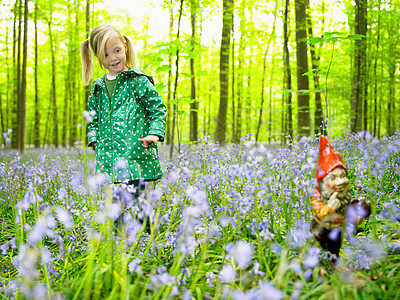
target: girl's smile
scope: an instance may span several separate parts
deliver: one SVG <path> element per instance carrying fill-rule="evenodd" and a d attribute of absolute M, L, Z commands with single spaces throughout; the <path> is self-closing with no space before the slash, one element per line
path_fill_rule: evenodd
<path fill-rule="evenodd" d="M 126 65 L 126 45 L 116 36 L 111 36 L 108 40 L 106 44 L 104 63 L 104 67 L 109 70 L 109 76 L 116 76 L 121 72 L 128 69 Z"/>

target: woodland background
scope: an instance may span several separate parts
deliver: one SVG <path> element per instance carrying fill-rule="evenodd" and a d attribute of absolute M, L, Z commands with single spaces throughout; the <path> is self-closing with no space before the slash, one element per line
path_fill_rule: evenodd
<path fill-rule="evenodd" d="M 132 17 L 128 9 L 110 10 L 104 3 L 94 0 L 14 0 L 0 3 L 0 112 L 2 132 L 12 129 L 10 146 L 23 152 L 26 147 L 50 147 L 71 146 L 82 140 L 85 132 L 85 121 L 82 114 L 87 104 L 87 95 L 90 89 L 82 84 L 79 45 L 96 25 L 107 23 L 114 25 L 133 40 L 137 46 L 138 68 L 155 77 L 158 89 L 168 107 L 167 144 L 177 144 L 195 142 L 204 136 L 209 136 L 222 144 L 226 142 L 238 142 L 243 135 L 253 133 L 250 138 L 265 142 L 284 143 L 288 136 L 294 137 L 309 136 L 328 128 L 331 134 L 340 135 L 348 128 L 355 132 L 366 130 L 378 138 L 386 134 L 391 135 L 399 128 L 399 86 L 400 2 L 387 0 L 326 1 L 288 0 L 206 0 L 154 1 L 150 2 L 133 1 L 124 5 L 134 5 L 146 12 L 140 17 Z M 170 29 L 162 36 L 152 23 L 154 7 L 170 15 L 164 27 Z M 105 73 L 96 63 L 96 77 Z M 6 135 L 3 142 L 6 147 Z"/>

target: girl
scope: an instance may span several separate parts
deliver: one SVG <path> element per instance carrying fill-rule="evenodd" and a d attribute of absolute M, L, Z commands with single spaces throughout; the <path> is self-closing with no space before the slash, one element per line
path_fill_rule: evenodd
<path fill-rule="evenodd" d="M 89 39 L 81 43 L 82 66 L 83 80 L 86 86 L 90 83 L 94 71 L 94 67 L 90 47 L 99 62 L 101 67 L 107 69 L 108 73 L 94 80 L 88 101 L 88 111 L 96 113 L 88 125 L 89 137 L 89 146 L 94 147 L 97 163 L 96 170 L 102 172 L 113 183 L 128 182 L 137 188 L 142 177 L 146 182 L 161 179 L 162 175 L 158 157 L 157 141 L 164 141 L 166 121 L 166 108 L 154 86 L 153 78 L 134 68 L 134 55 L 132 43 L 128 37 L 122 36 L 120 32 L 110 25 L 101 25 L 92 30 Z"/>

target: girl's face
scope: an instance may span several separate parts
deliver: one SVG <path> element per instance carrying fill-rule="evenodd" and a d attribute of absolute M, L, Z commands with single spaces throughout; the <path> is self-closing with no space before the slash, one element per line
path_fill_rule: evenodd
<path fill-rule="evenodd" d="M 116 36 L 111 36 L 106 43 L 106 48 L 104 62 L 104 66 L 109 72 L 109 76 L 116 76 L 121 72 L 128 69 L 125 64 L 126 64 L 126 48 L 127 50 L 126 44 L 122 43 L 120 39 Z"/>

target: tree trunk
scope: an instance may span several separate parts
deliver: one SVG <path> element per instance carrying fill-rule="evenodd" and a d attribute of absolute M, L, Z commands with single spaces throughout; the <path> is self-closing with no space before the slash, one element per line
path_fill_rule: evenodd
<path fill-rule="evenodd" d="M 175 129 L 177 121 L 177 117 L 178 105 L 174 103 L 173 108 L 172 130 L 171 140 L 170 155 L 170 159 L 172 159 L 174 147 L 174 145 Z M 177 46 L 176 55 L 176 59 L 175 64 L 176 68 L 175 79 L 174 85 L 173 100 L 176 100 L 178 83 L 179 73 L 179 43 Z M 180 8 L 178 22 L 177 37 L 178 42 L 179 40 L 180 34 L 181 16 L 182 18 L 183 8 L 183 4 L 184 0 L 181 0 L 180 4 Z M 177 130 L 178 136 L 178 153 L 180 153 L 180 147 L 179 130 Z"/>
<path fill-rule="evenodd" d="M 229 85 L 229 54 L 231 35 L 231 26 L 233 19 L 233 0 L 223 0 L 223 24 L 221 40 L 220 57 L 220 99 L 215 136 L 215 140 L 221 144 L 224 144 L 226 141 L 226 124 L 228 103 Z"/>
<path fill-rule="evenodd" d="M 243 40 L 246 33 L 245 29 L 244 18 L 245 18 L 244 14 L 244 10 L 243 3 L 241 3 L 240 8 L 240 26 L 239 24 L 240 32 L 239 47 L 238 54 L 239 60 L 238 60 L 237 81 L 236 95 L 237 103 L 237 110 L 235 120 L 235 124 L 236 130 L 233 141 L 234 143 L 238 143 L 242 135 L 242 120 L 243 108 L 242 110 L 243 104 L 243 64 L 243 59 L 245 44 Z M 233 65 L 234 63 L 234 51 L 232 57 Z M 232 98 L 236 97 L 232 92 Z M 232 37 L 234 33 L 232 30 Z"/>
<path fill-rule="evenodd" d="M 272 95 L 274 94 L 272 93 L 273 87 L 273 77 L 275 62 L 275 50 L 272 57 L 270 73 L 269 79 L 270 77 L 269 86 L 269 107 L 268 126 L 268 142 L 271 143 L 272 137 L 272 110 L 273 104 L 272 106 L 273 99 Z M 274 40 L 274 46 L 273 48 L 275 49 L 275 42 L 275 38 Z"/>
<path fill-rule="evenodd" d="M 10 125 L 10 95 L 12 92 L 11 82 L 10 69 L 10 64 L 7 64 L 7 82 L 6 101 L 5 114 L 6 114 L 4 122 L 5 122 L 5 128 L 3 129 L 8 129 Z M 10 61 L 9 52 L 9 29 L 7 26 L 6 31 L 6 38 L 5 42 L 6 50 L 6 57 L 7 61 Z"/>
<path fill-rule="evenodd" d="M 284 66 L 285 70 L 284 75 L 284 81 L 286 85 L 284 90 L 286 90 L 286 94 L 283 94 L 283 100 L 287 99 L 286 100 L 287 110 L 287 118 L 284 116 L 284 112 L 283 110 L 282 123 L 282 142 L 285 142 L 285 135 L 287 134 L 293 138 L 292 114 L 292 91 L 291 93 L 292 87 L 291 76 L 290 59 L 288 43 L 289 39 L 288 32 L 288 25 L 289 19 L 288 21 L 289 7 L 289 0 L 285 0 L 284 24 Z M 286 118 L 288 122 L 284 122 Z M 285 103 L 283 102 L 283 109 Z"/>
<path fill-rule="evenodd" d="M 231 70 L 232 76 L 231 86 L 232 104 L 232 142 L 235 143 L 237 142 L 236 123 L 237 125 L 236 118 L 236 111 L 235 90 L 235 79 L 236 75 L 235 62 L 235 41 L 234 36 L 232 33 L 232 40 L 230 48 L 231 48 L 231 58 L 232 56 L 231 64 L 232 72 Z M 233 33 L 234 31 L 234 22 L 232 19 L 231 26 L 231 32 Z M 240 71 L 240 67 L 239 65 L 239 69 Z"/>
<path fill-rule="evenodd" d="M 259 140 L 259 133 L 261 128 L 264 102 L 264 96 L 265 84 L 267 56 L 269 52 L 270 45 L 273 39 L 274 41 L 276 36 L 275 31 L 276 24 L 277 10 L 277 0 L 275 3 L 274 16 L 274 18 L 271 35 L 268 40 L 267 45 L 267 47 L 264 53 L 263 60 L 263 70 L 262 74 L 261 91 L 260 99 L 261 99 L 259 115 L 257 128 L 255 138 L 257 143 Z M 269 126 L 269 137 L 271 133 L 271 127 Z M 274 64 L 271 64 L 271 69 L 273 68 Z M 270 82 L 272 82 L 272 75 L 270 78 Z M 271 84 L 270 86 L 270 95 L 271 93 Z M 272 124 L 270 124 L 271 120 L 269 120 L 269 124 L 270 126 Z M 270 103 L 270 110 L 271 108 L 271 101 Z"/>
<path fill-rule="evenodd" d="M 37 26 L 38 10 L 37 0 L 35 2 L 34 27 L 35 25 L 35 64 L 34 72 L 35 88 L 35 109 L 34 130 L 34 144 L 35 148 L 40 148 L 40 107 L 38 91 L 38 30 Z"/>
<path fill-rule="evenodd" d="M 17 62 L 14 61 L 14 65 L 16 69 L 14 77 L 15 81 L 14 82 L 14 100 L 12 106 L 12 130 L 13 132 L 11 142 L 11 147 L 15 149 L 19 149 L 19 125 L 18 127 L 20 117 L 18 113 L 19 107 L 20 92 L 21 74 L 21 52 L 22 12 L 22 0 L 16 0 L 14 12 L 14 37 L 13 58 L 17 56 Z M 17 19 L 16 15 L 18 11 L 18 28 L 17 30 L 16 20 Z"/>
<path fill-rule="evenodd" d="M 315 95 L 315 101 L 314 124 L 314 134 L 323 133 L 323 115 L 321 99 L 321 90 L 319 81 L 320 77 L 317 71 L 313 76 Z M 320 62 L 320 55 L 317 55 L 316 50 L 316 44 L 310 44 L 310 51 L 312 67 L 313 70 L 318 70 Z M 307 0 L 307 10 L 308 32 L 308 37 L 309 39 L 313 37 L 313 28 L 311 16 L 310 11 L 310 2 L 311 1 Z M 323 10 L 324 12 L 324 2 L 322 2 Z"/>
<path fill-rule="evenodd" d="M 0 112 L 1 128 L 2 137 L 4 148 L 5 150 L 7 146 L 6 141 L 5 135 L 3 133 L 7 132 L 6 131 L 4 124 L 3 110 L 2 101 L 2 96 L 0 92 Z"/>
<path fill-rule="evenodd" d="M 376 53 L 374 57 L 374 107 L 373 128 L 373 134 L 376 138 L 377 134 L 377 130 L 378 108 L 377 102 L 378 92 L 377 67 L 377 65 L 379 49 L 380 36 L 381 14 L 381 1 L 379 1 L 378 4 L 378 17 L 376 29 L 377 30 L 376 37 Z"/>
<path fill-rule="evenodd" d="M 21 153 L 25 153 L 25 146 L 26 124 L 26 84 L 27 80 L 26 76 L 27 66 L 27 55 L 28 33 L 28 17 L 29 13 L 28 8 L 28 0 L 25 0 L 24 5 L 24 28 L 23 51 L 23 57 L 22 74 L 20 92 L 18 114 L 19 118 L 18 119 L 19 134 L 18 137 L 19 141 L 18 142 L 18 148 Z"/>
<path fill-rule="evenodd" d="M 89 37 L 90 31 L 90 0 L 87 0 L 86 3 L 85 23 L 86 39 L 90 38 Z M 76 5 L 77 9 L 76 16 L 76 37 L 78 37 L 79 33 L 79 10 L 80 4 L 78 0 Z M 91 87 L 89 85 L 84 87 L 85 93 L 85 106 L 85 110 L 88 110 L 88 100 Z M 88 135 L 86 134 L 85 139 L 85 145 L 88 145 Z M 74 60 L 77 66 L 79 65 L 76 59 L 76 55 L 75 54 L 74 58 Z M 75 112 L 74 118 L 76 117 L 76 123 L 78 119 L 78 116 Z M 86 124 L 86 132 L 87 134 L 88 130 L 88 124 Z M 74 88 L 76 88 L 76 82 L 74 78 Z M 75 141 L 78 140 L 78 136 L 75 136 Z M 75 90 L 73 90 L 74 96 L 75 94 Z M 79 111 L 75 109 L 74 112 Z M 77 127 L 77 125 L 75 122 L 75 127 Z M 78 48 L 77 46 L 77 52 L 78 50 L 79 46 Z M 79 82 L 78 85 L 79 87 Z"/>
<path fill-rule="evenodd" d="M 253 68 L 252 63 L 252 58 L 251 60 L 250 58 L 249 63 L 247 70 L 247 85 L 246 90 L 245 107 L 246 117 L 245 115 L 246 125 L 246 130 L 245 134 L 253 133 L 252 128 L 252 123 L 253 117 L 252 119 L 253 106 L 251 94 L 252 78 L 252 74 L 254 73 L 252 69 Z M 238 135 L 240 137 L 242 137 L 241 126 L 240 124 Z M 250 47 L 250 57 L 253 57 L 253 47 Z M 242 102 L 244 101 L 241 101 L 240 106 L 240 111 L 242 111 Z M 251 140 L 252 136 L 253 135 L 249 135 L 249 140 Z M 240 119 L 240 123 L 241 125 L 241 121 Z M 244 53 L 244 48 L 243 51 Z"/>
<path fill-rule="evenodd" d="M 355 40 L 354 49 L 353 76 L 352 88 L 351 105 L 351 128 L 353 132 L 356 132 L 362 130 L 362 108 L 364 100 L 363 98 L 365 94 L 364 89 L 365 89 L 366 57 L 366 41 L 365 37 L 366 31 L 366 8 L 367 0 L 356 0 L 355 23 L 355 33 L 365 36 L 360 40 Z"/>
<path fill-rule="evenodd" d="M 53 145 L 57 148 L 59 144 L 58 127 L 58 113 L 57 109 L 56 92 L 56 73 L 55 50 L 52 31 L 51 24 L 52 26 L 52 15 L 53 11 L 51 7 L 50 12 L 50 17 L 48 22 L 49 38 L 50 43 L 51 59 L 51 66 L 52 70 L 51 81 L 51 99 L 53 111 L 53 127 L 54 131 L 53 140 Z"/>
<path fill-rule="evenodd" d="M 194 58 L 190 58 L 191 81 L 191 93 L 190 114 L 190 141 L 194 142 L 198 142 L 198 102 L 196 99 L 195 70 L 194 63 Z M 196 34 L 196 9 L 197 5 L 196 0 L 191 0 L 191 18 L 192 40 L 192 52 L 195 48 Z"/>
<path fill-rule="evenodd" d="M 306 19 L 306 0 L 295 0 L 296 22 L 296 52 L 297 74 L 297 91 L 298 113 L 298 133 L 300 137 L 310 135 L 310 123 L 309 100 L 309 78 L 303 74 L 308 72 L 308 63 L 307 42 Z"/>
<path fill-rule="evenodd" d="M 172 128 L 171 111 L 171 106 L 170 102 L 172 97 L 172 92 L 171 87 L 173 78 L 172 73 L 173 60 L 172 53 L 169 52 L 168 56 L 169 62 L 168 78 L 168 82 L 167 107 L 168 115 L 167 113 L 166 136 L 166 143 L 169 145 L 173 144 L 172 143 L 171 126 Z M 171 0 L 170 3 L 170 13 L 169 28 L 170 42 L 172 42 L 173 32 L 174 15 L 173 6 L 173 1 Z"/>

